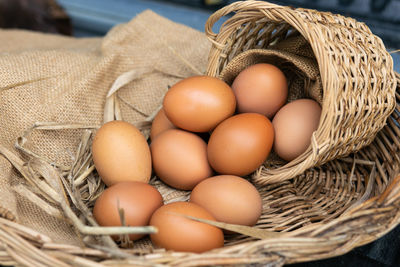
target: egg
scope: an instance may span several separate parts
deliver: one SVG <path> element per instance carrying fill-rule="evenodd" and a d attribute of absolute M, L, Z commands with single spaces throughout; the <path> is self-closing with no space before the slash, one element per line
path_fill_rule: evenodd
<path fill-rule="evenodd" d="M 208 159 L 211 166 L 215 171 L 221 174 L 227 174 L 241 176 L 247 175 L 256 170 L 267 158 L 271 150 L 274 139 L 274 130 L 271 122 L 265 116 L 255 113 L 243 113 L 231 117 L 222 122 L 215 128 L 210 137 L 207 148 Z"/>
<path fill-rule="evenodd" d="M 184 217 L 184 215 L 209 220 L 215 221 L 215 218 L 206 210 L 200 206 L 194 203 L 184 202 L 175 202 L 165 205 L 156 210 L 152 216 L 150 221 L 150 225 L 155 226 L 159 231 L 155 234 L 150 234 L 151 240 L 155 246 L 175 251 L 201 253 L 216 248 L 222 247 L 224 244 L 224 238 L 222 230 L 214 226 Z"/>
<path fill-rule="evenodd" d="M 274 115 L 286 102 L 288 94 L 288 87 L 286 78 L 283 72 L 277 67 L 273 65 L 264 63 L 260 63 L 248 67 L 239 73 L 239 75 L 233 80 L 232 88 L 237 100 L 237 108 L 239 113 L 259 113 L 266 116 L 271 119 Z"/>
<path fill-rule="evenodd" d="M 275 116 L 272 122 L 275 130 L 275 135 L 274 150 L 283 160 L 290 161 L 296 158 L 306 151 L 310 144 L 313 132 L 317 130 L 319 123 L 321 112 L 321 107 L 316 101 L 309 99 L 298 99 L 287 104 L 280 109 Z"/>
<path fill-rule="evenodd" d="M 206 132 L 212 130 L 218 124 L 225 119 L 229 117 L 235 112 L 236 104 L 236 100 L 233 92 L 227 84 L 220 79 L 208 76 L 194 76 L 182 80 L 172 86 L 165 95 L 163 102 L 163 107 L 168 118 L 173 124 L 180 128 L 194 132 Z"/>
<path fill-rule="evenodd" d="M 175 188 L 185 190 L 190 190 L 198 183 L 202 180 L 211 176 L 213 172 L 207 160 L 207 145 L 202 138 L 193 133 L 177 129 L 170 129 L 160 134 L 151 144 L 151 151 L 154 171 L 161 180 L 167 184 Z"/>
<path fill-rule="evenodd" d="M 101 178 L 108 187 L 118 182 L 127 181 L 137 181 L 148 182 L 152 171 L 150 150 L 146 139 L 140 131 L 133 125 L 127 122 L 121 121 L 112 121 L 106 123 L 100 127 L 93 140 L 92 147 L 93 160 L 95 167 Z"/>
<path fill-rule="evenodd" d="M 255 225 L 262 213 L 262 200 L 258 191 L 255 186 L 245 179 L 237 176 L 229 175 L 220 175 L 205 179 L 194 188 L 190 196 L 190 202 L 196 203 L 204 208 L 214 216 L 216 220 L 227 223 L 251 226 Z"/>
<path fill-rule="evenodd" d="M 151 140 L 154 140 L 155 137 L 161 133 L 169 129 L 174 129 L 177 127 L 176 126 L 172 124 L 166 116 L 164 110 L 165 109 L 160 109 L 160 110 L 155 117 L 152 123 L 150 135 Z"/>
<path fill-rule="evenodd" d="M 151 217 L 155 210 L 156 210 L 163 205 L 163 200 L 161 194 L 153 187 L 147 183 L 139 182 L 120 182 L 104 190 L 95 203 L 93 210 L 94 217 L 98 224 L 102 226 L 121 226 L 122 224 L 118 209 L 123 209 L 123 212 L 126 226 L 144 226 L 148 225 Z M 132 240 L 136 240 L 144 236 L 143 234 L 130 234 L 129 237 Z M 113 236 L 114 240 L 118 238 L 117 236 Z"/>

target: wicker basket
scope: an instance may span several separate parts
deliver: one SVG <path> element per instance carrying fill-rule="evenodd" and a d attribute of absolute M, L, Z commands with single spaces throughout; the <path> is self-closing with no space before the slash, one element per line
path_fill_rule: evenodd
<path fill-rule="evenodd" d="M 210 73 L 218 75 L 230 54 L 234 50 L 244 50 L 244 45 L 228 51 L 222 39 L 232 44 L 232 36 L 239 37 L 230 25 L 252 25 L 261 22 L 260 27 L 266 27 L 265 23 L 271 19 L 286 27 L 284 21 L 289 21 L 311 42 L 322 73 L 323 90 L 323 118 L 309 155 L 300 166 L 307 170 L 299 172 L 299 167 L 294 167 L 281 179 L 272 179 L 256 184 L 263 199 L 263 213 L 257 225 L 244 235 L 227 236 L 225 247 L 200 254 L 168 251 L 154 248 L 148 240 L 138 242 L 134 249 L 119 249 L 114 246 L 102 247 L 85 245 L 77 246 L 55 243 L 48 237 L 13 221 L 13 216 L 4 209 L 0 209 L 0 249 L 0 264 L 32 266 L 155 266 L 243 265 L 248 264 L 274 266 L 333 257 L 343 254 L 358 246 L 374 241 L 398 225 L 400 221 L 400 75 L 392 73 L 391 63 L 380 41 L 369 32 L 365 26 L 350 19 L 314 11 L 285 8 L 262 2 L 244 2 L 231 5 L 215 13 L 210 19 L 208 27 L 222 15 L 234 10 L 238 11 L 238 17 L 234 17 L 224 26 L 232 32 L 223 30 L 215 39 L 210 61 Z M 46 163 L 40 171 L 48 180 L 40 183 L 40 187 L 54 187 L 64 192 L 71 191 L 68 184 L 68 171 L 60 172 Z M 33 160 L 29 166 L 0 146 L 0 153 L 6 156 L 24 177 L 29 176 L 29 171 L 38 163 Z M 165 186 L 154 178 L 152 182 L 169 201 L 186 199 L 189 192 L 181 192 Z M 90 134 L 85 134 L 78 151 L 83 160 L 70 168 L 81 169 L 79 164 L 90 164 Z M 81 215 L 80 210 L 90 215 L 89 207 L 77 208 L 82 202 L 71 202 L 71 206 L 56 194 L 54 200 L 61 199 L 60 205 L 67 215 L 76 212 L 76 218 Z M 343 44 L 340 48 L 334 42 L 326 40 L 327 36 L 334 36 L 333 29 L 348 33 L 348 40 L 342 40 L 343 35 L 338 35 Z M 370 62 L 371 69 L 356 69 L 355 62 L 360 63 L 364 60 Z M 275 40 L 286 36 L 273 30 L 266 35 Z M 38 126 L 38 129 L 56 129 L 60 126 Z M 355 46 L 362 39 L 361 45 L 368 45 L 365 51 Z M 315 162 L 307 163 L 317 159 L 320 166 L 308 169 Z M 367 144 L 371 144 L 352 154 L 348 154 Z M 252 36 L 241 29 L 241 36 Z M 341 158 L 322 163 L 341 154 Z M 368 83 L 367 89 L 361 90 L 360 86 Z M 63 179 L 63 183 L 52 183 L 58 179 Z M 319 27 L 314 21 L 324 21 Z M 348 131 L 343 131 L 342 125 L 347 125 Z M 353 53 L 345 54 L 349 49 L 354 49 Z M 83 235 L 83 241 L 88 242 L 87 236 Z M 335 61 L 347 63 L 334 65 Z M 265 175 L 263 169 L 260 179 Z M 377 64 L 380 68 L 372 69 Z"/>
<path fill-rule="evenodd" d="M 293 161 L 283 164 L 264 166 L 254 175 L 255 182 L 263 184 L 285 181 L 302 173 L 308 168 L 320 165 L 338 157 L 345 156 L 369 144 L 386 123 L 386 119 L 393 111 L 395 104 L 395 96 L 396 80 L 394 76 L 392 58 L 387 52 L 381 40 L 371 32 L 367 26 L 352 19 L 328 13 L 305 9 L 296 9 L 276 5 L 261 1 L 245 1 L 234 3 L 219 10 L 210 17 L 206 25 L 206 32 L 213 45 L 209 55 L 208 75 L 219 76 L 228 82 L 232 82 L 231 77 L 224 74 L 224 68 L 237 56 L 251 49 L 267 49 L 278 46 L 296 34 L 301 34 L 310 45 L 319 68 L 322 85 L 322 112 L 319 127 L 313 135 L 311 144 L 305 152 Z M 224 23 L 217 35 L 212 31 L 213 25 L 224 16 L 232 13 L 236 13 Z"/>

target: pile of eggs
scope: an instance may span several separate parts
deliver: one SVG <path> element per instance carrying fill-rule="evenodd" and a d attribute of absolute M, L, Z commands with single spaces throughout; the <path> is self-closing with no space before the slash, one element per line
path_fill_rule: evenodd
<path fill-rule="evenodd" d="M 274 65 L 262 63 L 247 67 L 238 75 L 231 86 L 219 79 L 207 76 L 196 76 L 183 79 L 171 87 L 164 97 L 163 106 L 153 121 L 151 132 L 151 142 L 150 147 L 145 138 L 137 128 L 127 122 L 117 121 L 108 122 L 101 127 L 94 138 L 92 146 L 93 159 L 96 169 L 104 183 L 108 186 L 95 202 L 93 214 L 100 226 L 140 226 L 151 225 L 157 228 L 158 232 L 149 236 L 155 246 L 177 251 L 201 252 L 220 247 L 224 245 L 224 233 L 220 228 L 191 219 L 187 216 L 228 223 L 251 226 L 256 224 L 262 212 L 262 199 L 256 188 L 245 177 L 260 167 L 266 160 L 272 150 L 280 157 L 287 161 L 293 160 L 304 152 L 310 144 L 311 135 L 318 127 L 321 111 L 320 105 L 312 99 L 298 99 L 287 103 L 288 89 L 287 81 L 282 71 Z M 175 202 L 164 205 L 162 196 L 155 187 L 148 184 L 153 171 L 168 186 L 182 190 L 191 190 L 189 202 Z M 137 240 L 144 235 L 129 235 L 130 240 Z M 124 211 L 124 223 L 122 224 L 120 210 Z"/>

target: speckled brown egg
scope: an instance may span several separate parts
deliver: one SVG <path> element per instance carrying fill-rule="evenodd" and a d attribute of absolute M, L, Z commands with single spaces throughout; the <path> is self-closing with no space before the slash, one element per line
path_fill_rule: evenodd
<path fill-rule="evenodd" d="M 194 132 L 206 132 L 211 130 L 219 123 L 233 114 L 236 106 L 236 100 L 234 94 L 229 86 L 220 79 L 208 76 L 194 76 L 182 80 L 171 87 L 164 97 L 163 107 L 168 118 L 173 124 L 180 128 Z"/>
<path fill-rule="evenodd" d="M 118 208 L 123 209 L 123 212 L 126 226 L 144 226 L 148 225 L 153 212 L 163 205 L 163 200 L 161 195 L 157 189 L 146 183 L 140 182 L 122 182 L 113 185 L 105 190 L 103 192 L 96 201 L 93 210 L 93 214 L 98 224 L 102 226 L 122 226 Z M 132 240 L 137 240 L 145 235 L 140 234 L 132 234 L 128 236 Z M 118 239 L 118 236 L 113 236 L 114 239 Z"/>
<path fill-rule="evenodd" d="M 321 112 L 321 107 L 316 101 L 309 99 L 298 99 L 287 104 L 281 108 L 275 116 L 272 122 L 275 130 L 275 134 L 274 151 L 284 160 L 290 161 L 301 155 L 310 145 L 313 132 L 317 130 L 319 123 Z"/>
<path fill-rule="evenodd" d="M 202 180 L 211 176 L 213 172 L 207 160 L 207 146 L 202 138 L 193 133 L 177 129 L 170 129 L 160 134 L 151 144 L 151 149 L 154 171 L 161 180 L 167 184 L 175 188 L 185 190 L 190 190 L 198 183 Z"/>
<path fill-rule="evenodd" d="M 94 164 L 98 173 L 106 185 L 110 186 L 118 182 L 127 181 L 137 181 L 148 182 L 152 171 L 150 150 L 146 140 L 142 133 L 133 125 L 127 122 L 121 121 L 112 121 L 102 125 L 95 135 L 92 145 L 92 151 Z"/>
<path fill-rule="evenodd" d="M 271 119 L 274 115 L 286 102 L 288 93 L 288 87 L 286 78 L 283 72 L 277 67 L 271 64 L 263 63 L 252 65 L 240 72 L 233 82 L 232 87 L 237 100 L 237 108 L 239 113 L 259 113 L 264 115 Z"/>
<path fill-rule="evenodd" d="M 242 113 L 228 118 L 217 126 L 212 133 L 209 140 L 207 150 L 208 159 L 211 166 L 215 171 L 221 174 L 228 174 L 240 176 L 247 175 L 256 170 L 267 158 L 271 150 L 274 138 L 274 132 L 272 124 L 265 116 L 255 113 Z"/>
<path fill-rule="evenodd" d="M 206 210 L 197 204 L 188 202 L 175 202 L 173 203 L 167 204 L 155 211 L 150 221 L 150 225 L 157 227 L 158 233 L 149 235 L 154 245 L 169 250 L 185 252 L 192 252 L 201 253 L 216 248 L 222 247 L 224 244 L 224 238 L 222 230 L 208 224 L 192 220 L 181 215 L 191 216 L 202 219 L 212 220 L 215 221 L 215 218 Z"/>
<path fill-rule="evenodd" d="M 255 225 L 262 213 L 262 200 L 258 191 L 255 186 L 245 179 L 237 176 L 229 175 L 220 175 L 205 179 L 196 186 L 192 191 L 190 198 L 190 202 L 196 203 L 204 208 L 214 216 L 216 220 L 227 223 L 251 226 Z"/>
<path fill-rule="evenodd" d="M 154 140 L 155 137 L 161 133 L 169 129 L 174 129 L 177 127 L 176 126 L 172 124 L 165 114 L 164 109 L 160 109 L 160 110 L 155 117 L 152 123 L 150 136 L 151 140 Z"/>

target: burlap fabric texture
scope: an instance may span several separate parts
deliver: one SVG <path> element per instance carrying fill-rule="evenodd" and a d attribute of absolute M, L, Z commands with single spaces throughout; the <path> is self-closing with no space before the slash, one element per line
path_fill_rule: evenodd
<path fill-rule="evenodd" d="M 65 123 L 78 123 L 101 125 L 106 94 L 117 77 L 123 73 L 134 69 L 146 73 L 117 92 L 120 99 L 123 120 L 131 122 L 140 121 L 157 109 L 168 87 L 183 78 L 197 74 L 204 73 L 210 44 L 204 34 L 184 26 L 172 22 L 150 11 L 144 11 L 128 23 L 115 27 L 103 38 L 86 38 L 80 39 L 15 30 L 0 30 L 0 141 L 1 145 L 15 152 L 14 146 L 16 139 L 25 130 L 38 121 L 47 121 Z M 22 179 L 20 175 L 4 157 L 0 157 L 0 204 L 9 209 L 17 218 L 17 222 L 50 236 L 55 242 L 74 244 L 81 244 L 78 236 L 64 220 L 50 217 L 26 197 L 17 193 Z M 38 131 L 33 133 L 27 146 L 37 153 L 60 164 L 70 165 L 83 132 L 76 130 L 66 131 Z"/>

